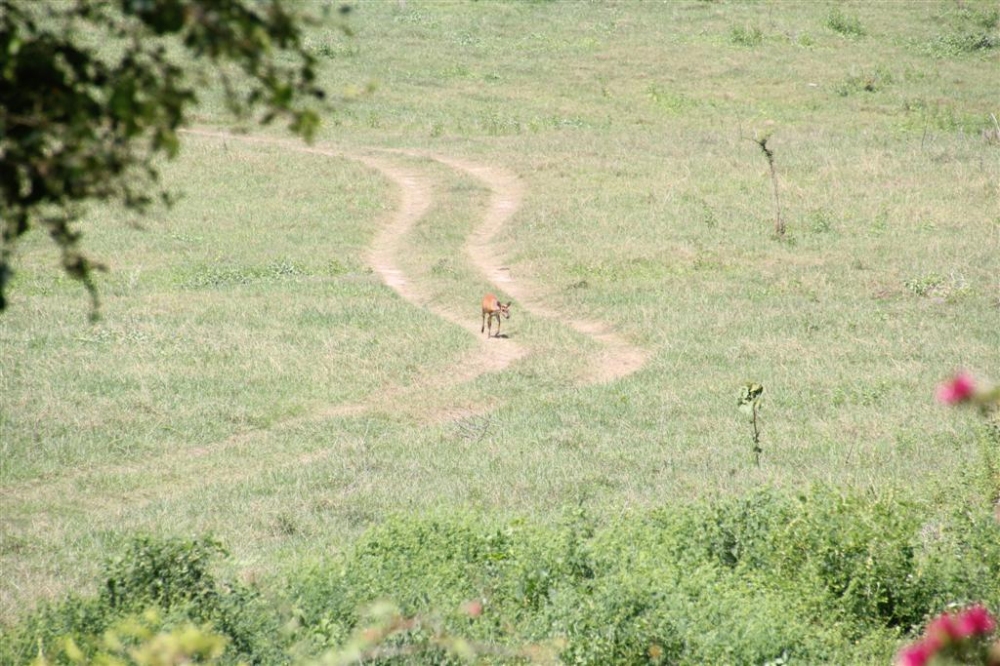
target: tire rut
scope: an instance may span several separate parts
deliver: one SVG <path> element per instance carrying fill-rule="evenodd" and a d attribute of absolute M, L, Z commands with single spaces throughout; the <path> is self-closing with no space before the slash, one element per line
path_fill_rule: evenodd
<path fill-rule="evenodd" d="M 574 313 L 554 309 L 543 302 L 542 290 L 533 285 L 513 278 L 509 269 L 504 266 L 493 240 L 506 220 L 521 206 L 525 187 L 518 177 L 500 168 L 487 166 L 452 157 L 429 153 L 428 157 L 459 171 L 465 172 L 483 182 L 492 192 L 490 211 L 475 232 L 471 234 L 466 243 L 466 254 L 491 283 L 499 285 L 525 310 L 538 317 L 559 321 L 579 333 L 594 340 L 601 345 L 602 349 L 597 359 L 590 362 L 582 380 L 582 384 L 601 384 L 623 378 L 639 370 L 648 360 L 649 352 L 631 344 L 603 323 L 580 318 Z"/>
<path fill-rule="evenodd" d="M 475 325 L 479 321 L 474 304 L 460 312 L 451 308 L 430 304 L 431 296 L 420 282 L 409 278 L 397 266 L 394 259 L 399 253 L 406 234 L 433 204 L 432 184 L 413 172 L 380 158 L 355 155 L 353 158 L 380 172 L 395 183 L 401 191 L 401 201 L 399 207 L 388 224 L 384 225 L 374 240 L 369 262 L 386 284 L 392 288 L 405 300 L 473 333 L 480 341 L 474 362 L 463 362 L 448 369 L 445 374 L 454 383 L 464 383 L 484 374 L 502 370 L 527 353 L 520 345 L 505 339 L 499 345 L 497 340 L 485 340 Z M 507 219 L 508 213 L 501 203 L 501 209 L 493 204 L 474 234 L 482 234 L 482 227 L 492 224 L 495 218 Z"/>

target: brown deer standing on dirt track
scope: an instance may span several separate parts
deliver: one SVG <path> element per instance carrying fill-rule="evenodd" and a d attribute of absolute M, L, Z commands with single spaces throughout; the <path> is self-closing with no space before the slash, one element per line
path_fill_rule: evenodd
<path fill-rule="evenodd" d="M 481 332 L 487 329 L 487 321 L 489 325 L 488 328 L 487 337 L 490 337 L 492 333 L 492 322 L 495 317 L 497 321 L 497 332 L 496 337 L 500 336 L 500 329 L 501 315 L 505 318 L 509 319 L 511 302 L 504 304 L 500 303 L 497 297 L 492 294 L 488 294 L 483 298 L 482 305 L 482 316 L 483 324 L 481 328 Z"/>

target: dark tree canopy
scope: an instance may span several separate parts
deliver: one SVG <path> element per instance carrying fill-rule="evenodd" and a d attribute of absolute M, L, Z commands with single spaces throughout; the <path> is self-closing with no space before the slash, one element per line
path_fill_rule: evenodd
<path fill-rule="evenodd" d="M 282 118 L 292 132 L 310 140 L 317 127 L 325 93 L 316 83 L 316 62 L 304 45 L 303 30 L 314 18 L 300 14 L 301 3 L 289 0 L 0 0 L 0 228 L 0 312 L 5 308 L 14 241 L 34 226 L 44 227 L 61 249 L 63 268 L 85 285 L 98 308 L 92 271 L 104 268 L 81 252 L 78 233 L 72 226 L 84 201 L 112 199 L 140 212 L 155 200 L 168 198 L 159 186 L 155 158 L 176 156 L 179 147 L 177 132 L 198 100 L 198 89 L 219 84 L 229 110 L 239 118 L 251 118 L 264 124 Z"/>

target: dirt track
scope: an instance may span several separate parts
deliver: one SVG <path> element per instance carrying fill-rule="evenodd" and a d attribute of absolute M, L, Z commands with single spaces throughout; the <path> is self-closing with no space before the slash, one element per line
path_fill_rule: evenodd
<path fill-rule="evenodd" d="M 459 362 L 442 374 L 453 383 L 467 382 L 482 374 L 501 371 L 517 360 L 531 353 L 530 341 L 526 341 L 527 348 L 510 340 L 486 340 L 479 332 L 478 304 L 455 304 L 451 307 L 431 306 L 428 285 L 402 271 L 395 262 L 407 234 L 434 203 L 435 181 L 428 174 L 420 173 L 411 162 L 392 158 L 399 155 L 433 160 L 481 181 L 491 192 L 489 207 L 464 244 L 467 258 L 498 291 L 508 294 L 515 300 L 517 308 L 536 316 L 558 321 L 597 342 L 603 351 L 588 360 L 584 383 L 605 383 L 619 379 L 639 370 L 648 359 L 648 352 L 629 343 L 604 323 L 580 317 L 579 313 L 561 311 L 544 300 L 543 291 L 526 280 L 513 278 L 501 259 L 503 253 L 494 240 L 502 228 L 519 210 L 526 187 L 520 178 L 500 168 L 478 164 L 461 158 L 417 151 L 375 151 L 376 155 L 305 146 L 291 142 L 205 131 L 188 131 L 192 135 L 258 144 L 279 143 L 290 151 L 358 161 L 378 171 L 395 183 L 399 191 L 399 203 L 374 240 L 368 259 L 374 271 L 404 299 L 475 334 L 489 354 L 477 355 L 478 363 Z M 354 412 L 365 408 L 361 405 L 342 405 L 323 412 L 322 416 Z M 442 377 L 427 379 L 436 386 Z"/>

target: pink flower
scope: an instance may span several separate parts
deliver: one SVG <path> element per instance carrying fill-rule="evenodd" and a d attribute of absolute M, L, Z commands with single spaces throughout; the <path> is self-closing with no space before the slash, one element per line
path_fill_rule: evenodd
<path fill-rule="evenodd" d="M 950 644 L 959 642 L 978 636 L 985 636 L 993 632 L 997 627 L 997 623 L 984 606 L 975 605 L 957 614 L 943 613 L 930 622 L 925 631 L 923 639 L 904 648 L 897 656 L 896 666 L 926 666 L 938 651 Z"/>
<path fill-rule="evenodd" d="M 938 402 L 948 405 L 952 405 L 959 404 L 968 400 L 971 398 L 975 390 L 974 381 L 971 375 L 966 372 L 961 372 L 950 380 L 939 385 L 936 391 L 936 398 Z"/>
<path fill-rule="evenodd" d="M 934 655 L 937 650 L 937 646 L 928 641 L 921 641 L 904 648 L 897 657 L 896 666 L 926 666 Z"/>
<path fill-rule="evenodd" d="M 925 631 L 925 635 L 928 641 L 933 641 L 938 645 L 944 644 L 955 640 L 959 640 L 965 637 L 960 631 L 954 615 L 946 613 L 940 615 L 930 622 Z"/>
<path fill-rule="evenodd" d="M 475 618 L 480 616 L 483 611 L 483 605 L 481 601 L 475 600 L 470 600 L 461 605 L 461 609 L 467 616 Z"/>
<path fill-rule="evenodd" d="M 977 605 L 970 608 L 959 615 L 956 622 L 956 628 L 960 637 L 964 638 L 981 635 L 987 635 L 993 632 L 996 628 L 996 622 L 985 607 Z"/>

